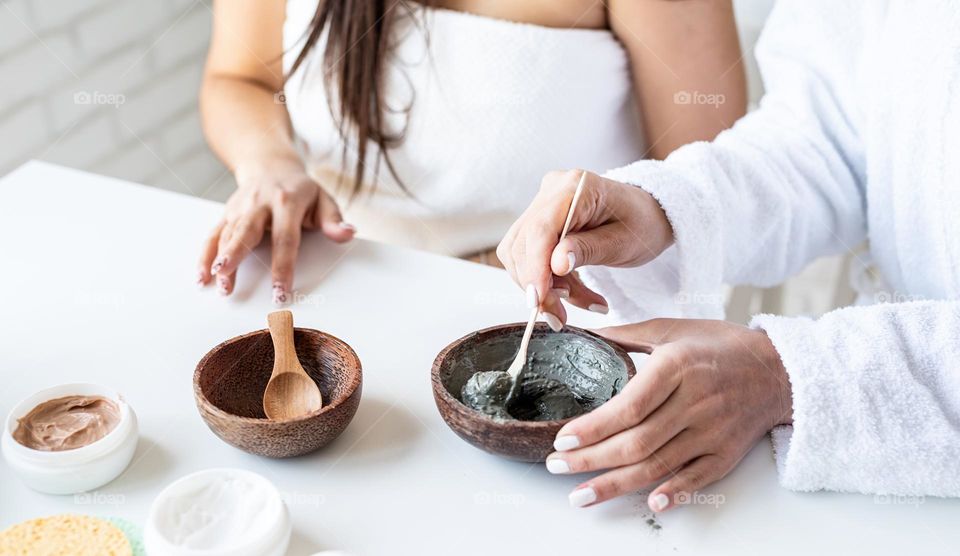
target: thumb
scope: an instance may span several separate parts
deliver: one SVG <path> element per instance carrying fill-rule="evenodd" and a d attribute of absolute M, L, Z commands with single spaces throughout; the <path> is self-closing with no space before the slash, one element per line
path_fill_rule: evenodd
<path fill-rule="evenodd" d="M 615 326 L 592 330 L 595 334 L 612 341 L 630 352 L 650 353 L 656 348 L 673 340 L 681 331 L 680 326 L 682 319 L 657 318 L 639 323 Z"/>
<path fill-rule="evenodd" d="M 635 249 L 636 238 L 621 222 L 614 222 L 594 228 L 570 233 L 556 245 L 551 256 L 551 269 L 557 276 L 565 276 L 578 267 L 588 265 L 627 266 L 636 260 Z"/>

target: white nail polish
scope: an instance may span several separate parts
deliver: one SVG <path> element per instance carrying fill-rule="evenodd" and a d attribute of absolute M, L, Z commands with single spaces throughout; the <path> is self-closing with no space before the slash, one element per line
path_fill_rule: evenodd
<path fill-rule="evenodd" d="M 356 230 L 355 226 L 349 223 L 345 222 L 340 222 L 339 226 L 344 229 L 354 232 L 356 231 Z"/>
<path fill-rule="evenodd" d="M 576 265 L 576 258 L 575 253 L 571 251 L 567 253 L 568 266 L 567 273 L 571 272 L 575 269 Z"/>
<path fill-rule="evenodd" d="M 663 493 L 659 493 L 655 495 L 650 497 L 649 501 L 649 505 L 652 510 L 657 512 L 662 511 L 666 508 L 669 503 L 669 499 L 667 495 Z"/>
<path fill-rule="evenodd" d="M 287 296 L 286 291 L 283 287 L 275 286 L 273 289 L 273 300 L 275 305 L 284 305 L 287 301 Z"/>
<path fill-rule="evenodd" d="M 535 287 L 533 284 L 529 284 L 526 288 L 526 298 L 527 306 L 530 310 L 539 306 L 539 300 L 537 292 Z"/>
<path fill-rule="evenodd" d="M 572 507 L 582 507 L 596 501 L 597 497 L 596 493 L 592 487 L 587 487 L 572 491 L 569 495 L 569 502 Z"/>
<path fill-rule="evenodd" d="M 592 304 L 588 307 L 589 311 L 601 314 L 608 314 L 609 310 L 608 306 L 601 304 Z"/>
<path fill-rule="evenodd" d="M 545 312 L 541 312 L 541 316 L 546 322 L 551 329 L 555 332 L 561 331 L 563 327 L 563 323 L 554 315 L 550 313 Z"/>
<path fill-rule="evenodd" d="M 552 474 L 566 474 L 570 472 L 569 464 L 564 460 L 559 458 L 553 458 L 551 459 L 547 459 L 546 463 L 546 467 L 548 471 Z"/>
<path fill-rule="evenodd" d="M 580 442 L 578 437 L 573 435 L 564 435 L 556 438 L 554 442 L 554 448 L 558 451 L 566 451 L 574 449 L 580 446 Z"/>

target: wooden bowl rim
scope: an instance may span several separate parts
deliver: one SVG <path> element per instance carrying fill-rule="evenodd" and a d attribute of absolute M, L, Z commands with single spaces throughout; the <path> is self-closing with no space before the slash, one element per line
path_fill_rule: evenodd
<path fill-rule="evenodd" d="M 452 342 L 437 355 L 432 365 L 431 378 L 435 395 L 440 397 L 462 418 L 483 422 L 498 427 L 514 431 L 542 432 L 558 428 L 583 415 L 558 420 L 541 421 L 499 420 L 469 407 L 452 395 L 443 384 L 439 374 L 441 365 L 450 352 L 469 340 L 501 330 L 516 329 L 521 332 L 526 326 L 526 322 L 517 322 L 488 327 L 468 334 Z M 566 324 L 560 332 L 569 332 L 596 340 L 611 347 L 625 363 L 628 382 L 636 375 L 636 366 L 629 354 L 621 346 L 586 329 Z M 535 331 L 550 330 L 546 323 L 537 323 Z"/>
<path fill-rule="evenodd" d="M 228 339 L 210 349 L 197 364 L 193 378 L 194 394 L 204 405 L 206 410 L 218 416 L 244 423 L 250 423 L 262 425 L 287 424 L 310 420 L 329 411 L 332 411 L 351 398 L 361 384 L 362 378 L 362 364 L 354 349 L 346 342 L 331 334 L 315 329 L 294 326 L 294 330 L 321 337 L 345 348 L 352 359 L 353 364 L 349 365 L 350 377 L 345 394 L 331 403 L 322 405 L 319 410 L 295 418 L 280 420 L 261 418 L 245 417 L 227 412 L 211 402 L 204 394 L 199 384 L 200 373 L 211 357 L 228 345 L 254 336 L 265 335 L 269 338 L 269 329 L 260 329 Z"/>

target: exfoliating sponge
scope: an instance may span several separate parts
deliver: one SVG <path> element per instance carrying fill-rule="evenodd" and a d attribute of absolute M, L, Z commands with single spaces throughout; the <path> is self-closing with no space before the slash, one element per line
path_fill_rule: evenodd
<path fill-rule="evenodd" d="M 132 556 L 131 543 L 120 529 L 105 520 L 89 516 L 72 514 L 58 515 L 33 519 L 14 525 L 0 533 L 0 555 L 9 556 Z"/>
<path fill-rule="evenodd" d="M 143 540 L 142 530 L 135 524 L 121 518 L 109 517 L 106 520 L 123 532 L 130 544 L 132 556 L 146 556 L 146 551 Z"/>

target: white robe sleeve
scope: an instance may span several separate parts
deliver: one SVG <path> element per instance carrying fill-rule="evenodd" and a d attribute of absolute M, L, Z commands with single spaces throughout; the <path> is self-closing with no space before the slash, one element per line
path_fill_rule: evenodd
<path fill-rule="evenodd" d="M 678 149 L 664 161 L 641 161 L 606 173 L 609 178 L 643 187 L 660 202 L 673 228 L 679 259 L 681 292 L 689 298 L 711 298 L 720 283 L 774 285 L 803 268 L 812 258 L 853 248 L 865 238 L 864 164 L 862 144 L 858 134 L 856 76 L 861 42 L 863 2 L 844 0 L 783 0 L 777 4 L 758 43 L 757 54 L 767 91 L 759 107 L 710 143 L 694 143 Z M 698 102 L 704 100 L 693 93 L 683 101 Z"/>
<path fill-rule="evenodd" d="M 790 379 L 793 395 L 793 427 L 779 427 L 773 434 L 781 485 L 790 489 L 808 491 L 823 489 L 878 494 L 960 496 L 960 341 L 960 301 L 927 301 L 838 309 L 816 320 L 762 315 L 755 317 L 750 325 L 766 331 L 780 355 Z"/>

